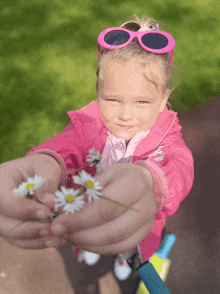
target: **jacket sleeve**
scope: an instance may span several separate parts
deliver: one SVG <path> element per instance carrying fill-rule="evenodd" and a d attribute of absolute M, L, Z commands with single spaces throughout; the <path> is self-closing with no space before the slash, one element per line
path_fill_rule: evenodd
<path fill-rule="evenodd" d="M 87 151 L 88 149 L 86 137 L 87 137 L 82 128 L 75 128 L 72 123 L 65 128 L 63 132 L 47 140 L 43 143 L 31 149 L 26 155 L 26 156 L 33 153 L 40 153 L 47 154 L 55 158 L 58 162 L 61 168 L 62 174 L 62 186 L 69 186 L 71 182 L 71 175 L 67 176 L 67 172 L 71 171 L 83 166 L 83 159 L 88 153 Z"/>
<path fill-rule="evenodd" d="M 161 141 L 154 152 L 148 155 L 148 159 L 137 161 L 134 163 L 144 165 L 150 171 L 153 179 L 154 187 L 154 193 L 156 200 L 157 207 L 156 214 L 156 219 L 161 219 L 166 218 L 174 214 L 177 210 L 180 204 L 189 193 L 192 187 L 194 179 L 194 162 L 192 153 L 185 144 L 182 138 L 181 129 L 178 118 L 176 118 L 174 123 L 169 131 Z"/>

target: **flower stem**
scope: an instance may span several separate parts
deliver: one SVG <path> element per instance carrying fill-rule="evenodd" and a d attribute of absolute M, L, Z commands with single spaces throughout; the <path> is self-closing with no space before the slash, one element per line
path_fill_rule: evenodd
<path fill-rule="evenodd" d="M 64 213 L 65 213 L 65 211 L 59 212 L 54 211 L 54 212 L 50 214 L 51 221 L 61 214 Z"/>
<path fill-rule="evenodd" d="M 107 197 L 102 195 L 100 197 L 98 194 L 98 197 L 108 200 L 112 202 L 120 205 L 128 209 L 133 210 L 137 212 L 139 212 L 139 211 L 129 206 L 125 205 L 121 203 L 111 199 Z M 82 194 L 86 192 L 86 188 L 83 186 L 81 186 L 81 187 L 78 194 L 76 196 L 82 195 Z"/>
<path fill-rule="evenodd" d="M 29 198 L 27 199 L 31 199 L 35 200 L 39 203 L 43 205 L 46 205 L 42 202 L 41 202 L 35 194 L 32 195 L 28 193 L 29 194 L 25 197 Z"/>
<path fill-rule="evenodd" d="M 80 186 L 82 187 L 79 189 L 78 195 L 77 193 L 76 197 L 85 193 L 86 192 L 86 188 L 84 186 Z"/>
<path fill-rule="evenodd" d="M 85 167 L 87 167 L 90 163 L 89 161 L 89 163 L 75 170 L 68 172 L 67 173 L 68 176 L 70 173 L 76 172 L 84 168 Z"/>
<path fill-rule="evenodd" d="M 101 198 L 108 200 L 112 202 L 120 205 L 128 209 L 138 212 L 140 212 L 140 211 L 133 208 L 129 206 L 128 206 L 116 201 L 106 197 L 102 195 L 103 196 L 98 196 Z"/>

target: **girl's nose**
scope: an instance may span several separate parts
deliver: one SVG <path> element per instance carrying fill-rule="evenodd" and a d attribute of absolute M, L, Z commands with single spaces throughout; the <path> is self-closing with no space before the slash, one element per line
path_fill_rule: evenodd
<path fill-rule="evenodd" d="M 120 112 L 119 117 L 120 119 L 125 120 L 129 120 L 133 118 L 132 111 L 130 107 L 123 107 Z"/>

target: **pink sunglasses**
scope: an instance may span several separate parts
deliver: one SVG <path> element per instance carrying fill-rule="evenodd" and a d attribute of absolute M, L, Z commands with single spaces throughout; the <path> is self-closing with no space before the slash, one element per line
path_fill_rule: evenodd
<path fill-rule="evenodd" d="M 175 45 L 175 41 L 173 37 L 169 33 L 162 31 L 156 30 L 153 31 L 135 32 L 122 28 L 117 27 L 114 27 L 103 30 L 99 35 L 98 38 L 98 60 L 100 57 L 100 46 L 107 49 L 117 49 L 122 48 L 130 44 L 135 37 L 137 37 L 140 45 L 143 48 L 147 51 L 157 54 L 167 53 L 171 51 L 170 63 L 169 70 L 169 75 L 170 75 L 173 57 L 173 54 Z"/>

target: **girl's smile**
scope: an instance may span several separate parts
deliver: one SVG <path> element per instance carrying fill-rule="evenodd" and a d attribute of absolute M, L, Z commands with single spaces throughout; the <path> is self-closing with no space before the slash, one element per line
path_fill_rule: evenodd
<path fill-rule="evenodd" d="M 126 126 L 118 125 L 122 128 L 129 129 L 133 127 L 131 126 Z"/>

